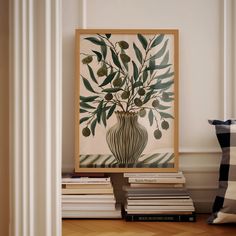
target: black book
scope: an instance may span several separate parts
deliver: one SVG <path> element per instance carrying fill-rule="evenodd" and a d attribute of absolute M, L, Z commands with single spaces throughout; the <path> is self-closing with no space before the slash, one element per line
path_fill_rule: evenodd
<path fill-rule="evenodd" d="M 127 221 L 147 221 L 166 222 L 194 222 L 196 221 L 196 217 L 195 213 L 189 214 L 181 214 L 183 215 L 175 214 L 126 214 L 125 212 L 124 217 L 124 219 Z"/>

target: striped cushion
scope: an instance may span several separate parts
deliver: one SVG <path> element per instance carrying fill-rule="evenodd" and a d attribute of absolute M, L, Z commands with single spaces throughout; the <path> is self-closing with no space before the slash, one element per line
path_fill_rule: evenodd
<path fill-rule="evenodd" d="M 213 224 L 227 223 L 231 223 L 236 222 L 236 120 L 218 121 L 220 120 L 212 120 L 208 123 L 215 125 L 216 133 L 219 143 L 222 149 L 222 156 L 219 175 L 219 186 L 218 193 L 215 199 L 213 207 L 213 212 L 211 216 L 208 220 L 208 223 Z"/>

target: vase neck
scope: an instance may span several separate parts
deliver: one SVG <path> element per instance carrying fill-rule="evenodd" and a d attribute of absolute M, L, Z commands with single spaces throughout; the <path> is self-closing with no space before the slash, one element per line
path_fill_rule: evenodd
<path fill-rule="evenodd" d="M 127 122 L 133 123 L 137 123 L 138 117 L 137 113 L 130 113 L 126 112 L 128 113 L 122 112 L 116 112 L 116 115 L 118 123 L 123 124 Z"/>

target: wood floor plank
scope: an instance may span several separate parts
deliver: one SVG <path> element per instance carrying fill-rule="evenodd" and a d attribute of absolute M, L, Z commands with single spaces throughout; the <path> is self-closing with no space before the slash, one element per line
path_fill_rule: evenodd
<path fill-rule="evenodd" d="M 208 225 L 206 222 L 208 215 L 204 214 L 197 215 L 197 222 L 127 222 L 123 220 L 87 220 L 83 219 L 73 220 L 63 220 L 62 225 L 63 225 L 62 234 L 64 236 L 232 236 L 236 235 L 236 224 L 226 225 Z"/>

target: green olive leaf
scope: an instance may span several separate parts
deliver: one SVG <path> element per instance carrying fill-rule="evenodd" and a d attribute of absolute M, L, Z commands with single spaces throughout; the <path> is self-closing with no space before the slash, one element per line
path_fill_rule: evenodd
<path fill-rule="evenodd" d="M 101 38 L 101 40 L 104 44 L 105 45 L 101 45 L 101 50 L 104 60 L 106 60 L 107 52 L 107 46 L 104 40 Z"/>
<path fill-rule="evenodd" d="M 86 37 L 88 38 L 84 38 L 84 39 L 89 41 L 96 45 L 104 46 L 107 45 L 103 42 L 105 41 L 100 41 L 100 40 L 94 37 Z"/>
<path fill-rule="evenodd" d="M 138 47 L 137 47 L 135 43 L 133 43 L 133 47 L 137 58 L 140 63 L 141 65 L 143 60 L 142 54 Z"/>
<path fill-rule="evenodd" d="M 97 119 L 94 119 L 91 124 L 90 128 L 91 128 L 92 135 L 95 136 L 95 130 L 97 122 Z"/>
<path fill-rule="evenodd" d="M 170 102 L 174 100 L 175 99 L 171 97 L 163 98 L 164 97 L 161 98 L 163 102 Z"/>
<path fill-rule="evenodd" d="M 114 78 L 117 72 L 112 72 L 114 73 L 109 74 L 103 82 L 99 87 L 105 86 L 106 85 L 110 83 L 110 81 L 111 83 Z"/>
<path fill-rule="evenodd" d="M 141 81 L 137 81 L 133 84 L 133 88 L 139 87 L 144 85 L 143 84 Z"/>
<path fill-rule="evenodd" d="M 174 80 L 170 80 L 170 81 L 163 83 L 159 84 L 158 90 L 159 89 L 166 90 L 170 88 L 170 87 L 174 82 Z"/>
<path fill-rule="evenodd" d="M 106 127 L 107 123 L 106 120 L 107 120 L 106 116 L 106 112 L 104 109 L 102 112 L 102 120 L 105 127 Z"/>
<path fill-rule="evenodd" d="M 153 124 L 154 115 L 152 109 L 150 109 L 148 115 L 148 117 L 149 121 L 151 127 Z"/>
<path fill-rule="evenodd" d="M 80 96 L 80 100 L 84 102 L 92 102 L 97 98 L 100 96 L 87 96 L 89 97 Z"/>
<path fill-rule="evenodd" d="M 121 64 L 120 64 L 118 56 L 116 54 L 112 48 L 111 47 L 110 51 L 111 49 L 112 59 L 114 63 L 118 68 L 122 69 Z"/>
<path fill-rule="evenodd" d="M 83 81 L 84 85 L 88 91 L 89 91 L 93 93 L 97 93 L 92 87 L 90 83 L 86 78 L 82 76 Z"/>
<path fill-rule="evenodd" d="M 154 92 L 155 94 L 154 90 L 150 90 L 145 96 L 144 101 L 143 99 L 143 104 L 147 103 L 150 99 L 153 94 Z"/>
<path fill-rule="evenodd" d="M 158 78 L 156 79 L 161 80 L 172 77 L 174 74 L 174 72 L 170 72 L 172 73 L 165 73 L 154 78 Z"/>
<path fill-rule="evenodd" d="M 110 109 L 108 112 L 107 117 L 108 120 L 112 115 L 116 108 L 116 104 L 114 104 Z"/>
<path fill-rule="evenodd" d="M 172 107 L 170 106 L 165 106 L 161 104 L 158 104 L 157 107 L 157 109 L 162 110 L 166 110 Z"/>
<path fill-rule="evenodd" d="M 161 35 L 158 35 L 152 43 L 151 46 L 152 48 L 160 44 L 164 38 L 164 34 L 159 34 Z"/>
<path fill-rule="evenodd" d="M 112 88 L 107 88 L 102 90 L 102 92 L 113 93 L 120 91 L 122 89 L 119 87 L 116 87 Z"/>
<path fill-rule="evenodd" d="M 80 109 L 80 113 L 87 113 L 88 111 L 84 109 Z"/>
<path fill-rule="evenodd" d="M 161 65 L 163 65 L 168 64 L 169 60 L 169 51 L 167 51 L 160 64 Z"/>
<path fill-rule="evenodd" d="M 168 42 L 168 39 L 167 39 L 161 49 L 155 54 L 151 57 L 148 59 L 150 59 L 154 60 L 159 58 L 162 57 L 165 52 Z"/>
<path fill-rule="evenodd" d="M 80 102 L 80 107 L 90 109 L 94 109 L 96 108 L 84 102 Z"/>
<path fill-rule="evenodd" d="M 92 66 L 87 65 L 88 67 L 89 73 L 91 78 L 94 82 L 98 84 L 97 80 L 96 79 L 93 71 L 91 67 Z"/>
<path fill-rule="evenodd" d="M 144 70 L 142 75 L 143 79 L 143 83 L 145 83 L 146 82 L 148 77 L 148 73 L 147 70 Z"/>
<path fill-rule="evenodd" d="M 84 117 L 80 119 L 80 124 L 81 124 L 91 118 L 89 117 Z"/>
<path fill-rule="evenodd" d="M 96 110 L 97 118 L 98 123 L 100 123 L 102 113 L 103 109 L 103 103 L 104 99 L 103 101 L 102 99 L 98 106 Z"/>
<path fill-rule="evenodd" d="M 137 34 L 137 36 L 144 49 L 146 50 L 147 48 L 148 43 L 145 37 L 141 34 Z"/>
<path fill-rule="evenodd" d="M 138 77 L 138 68 L 134 61 L 132 61 L 133 67 L 133 76 L 135 81 L 137 81 Z"/>
<path fill-rule="evenodd" d="M 102 54 L 100 52 L 93 50 L 91 51 L 94 52 L 97 57 L 98 62 L 100 62 L 102 59 Z"/>
<path fill-rule="evenodd" d="M 163 112 L 158 113 L 160 114 L 161 118 L 167 118 L 165 119 L 169 118 L 174 119 L 174 118 L 171 114 Z"/>
<path fill-rule="evenodd" d="M 168 67 L 172 65 L 172 64 L 161 65 L 149 64 L 149 68 L 148 66 L 145 70 L 147 70 L 148 72 L 148 70 L 152 71 L 160 69 L 163 69 Z M 152 62 L 152 60 L 149 61 Z"/>

